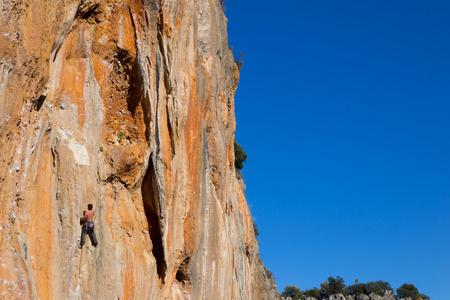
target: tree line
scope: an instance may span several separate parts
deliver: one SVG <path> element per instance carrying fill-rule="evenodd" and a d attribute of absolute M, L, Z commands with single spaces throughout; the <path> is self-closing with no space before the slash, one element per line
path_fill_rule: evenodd
<path fill-rule="evenodd" d="M 362 294 L 369 295 L 373 293 L 383 296 L 386 292 L 394 295 L 394 290 L 389 283 L 381 280 L 362 283 L 357 279 L 356 279 L 354 284 L 348 286 L 344 283 L 344 279 L 338 276 L 336 278 L 332 277 L 320 284 L 320 289 L 316 287 L 310 289 L 302 290 L 294 285 L 290 285 L 286 286 L 281 294 L 282 297 L 290 297 L 294 300 L 306 299 L 308 297 L 313 297 L 317 299 L 324 299 L 334 294 L 353 295 Z M 396 297 L 401 298 L 410 297 L 414 300 L 430 300 L 430 297 L 419 292 L 417 288 L 412 284 L 405 283 L 396 289 Z"/>

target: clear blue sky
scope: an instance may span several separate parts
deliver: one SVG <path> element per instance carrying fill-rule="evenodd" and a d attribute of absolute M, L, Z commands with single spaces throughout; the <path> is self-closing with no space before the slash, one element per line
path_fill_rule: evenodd
<path fill-rule="evenodd" d="M 247 199 L 260 230 L 260 251 L 267 267 L 275 273 L 280 293 L 287 284 L 294 284 L 303 289 L 318 286 L 330 276 L 342 276 L 347 284 L 352 284 L 357 277 L 362 282 L 381 280 L 390 282 L 394 290 L 404 283 L 412 283 L 433 300 L 447 300 L 450 281 L 450 1 L 396 1 L 252 0 L 227 0 L 229 41 L 236 53 L 244 51 L 245 62 L 236 96 L 237 140 L 247 152 L 248 158 L 243 171 L 247 185 Z"/>

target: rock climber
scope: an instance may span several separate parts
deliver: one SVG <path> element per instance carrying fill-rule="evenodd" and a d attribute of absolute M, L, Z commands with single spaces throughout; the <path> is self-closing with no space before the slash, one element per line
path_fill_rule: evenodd
<path fill-rule="evenodd" d="M 80 220 L 80 225 L 82 225 L 81 241 L 78 247 L 80 249 L 82 249 L 83 245 L 85 244 L 86 234 L 88 234 L 91 241 L 91 244 L 95 247 L 97 247 L 98 242 L 94 231 L 94 224 L 93 220 L 94 220 L 95 211 L 93 210 L 93 206 L 92 204 L 88 204 L 88 211 L 83 211 L 83 216 Z"/>

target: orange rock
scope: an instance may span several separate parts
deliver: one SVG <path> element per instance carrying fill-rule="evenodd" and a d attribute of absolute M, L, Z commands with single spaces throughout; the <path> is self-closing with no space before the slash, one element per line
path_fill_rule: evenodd
<path fill-rule="evenodd" d="M 58 0 L 3 2 L 0 24 L 0 183 L 0 279 L 0 296 L 6 299 L 118 299 L 275 299 L 278 295 L 276 287 L 259 259 L 258 246 L 244 192 L 235 177 L 233 141 L 235 128 L 234 98 L 240 74 L 225 39 L 226 20 L 218 1 L 162 1 L 160 5 L 150 1 Z M 82 251 L 77 248 L 80 231 L 79 218 L 90 202 L 96 211 L 94 222 L 99 245 L 95 249 L 88 240 Z"/>

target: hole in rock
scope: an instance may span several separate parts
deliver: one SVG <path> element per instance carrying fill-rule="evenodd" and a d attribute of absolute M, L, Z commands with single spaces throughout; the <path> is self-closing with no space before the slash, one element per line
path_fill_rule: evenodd
<path fill-rule="evenodd" d="M 40 97 L 35 100 L 35 106 L 37 111 L 39 111 L 44 103 L 46 98 L 46 96 L 42 95 Z"/>
<path fill-rule="evenodd" d="M 183 284 L 186 284 L 189 280 L 190 276 L 189 265 L 190 261 L 190 257 L 187 257 L 180 265 L 178 270 L 176 274 L 176 280 Z"/>
<path fill-rule="evenodd" d="M 99 13 L 97 10 L 99 8 L 99 4 L 97 3 L 89 7 L 83 9 L 83 10 L 79 12 L 82 13 L 82 18 L 86 20 L 87 20 L 92 16 L 94 16 Z"/>

